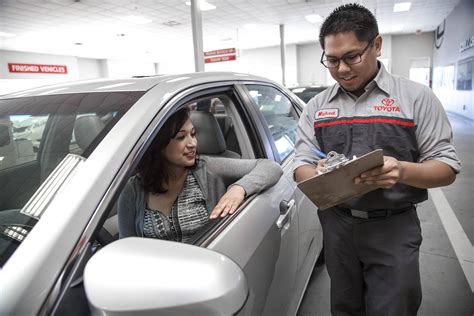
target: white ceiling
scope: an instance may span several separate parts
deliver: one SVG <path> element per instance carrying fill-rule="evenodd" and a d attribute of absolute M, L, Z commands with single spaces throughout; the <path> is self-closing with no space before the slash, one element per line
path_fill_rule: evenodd
<path fill-rule="evenodd" d="M 192 34 L 190 8 L 183 0 L 137 0 L 133 1 L 117 0 L 0 0 L 0 32 L 14 33 L 15 37 L 0 37 L 0 49 L 76 56 L 94 58 L 138 58 L 158 61 L 192 51 Z M 285 24 L 285 37 L 287 44 L 309 42 L 316 42 L 320 25 L 310 23 L 305 19 L 305 15 L 317 13 L 325 17 L 337 6 L 351 1 L 332 0 L 208 0 L 216 9 L 202 12 L 204 50 L 233 47 L 243 49 L 279 45 L 279 24 Z M 411 9 L 407 12 L 393 13 L 393 3 L 410 0 L 353 0 L 368 7 L 377 17 L 381 34 L 394 34 L 433 31 L 453 9 L 460 0 L 412 0 Z M 152 20 L 150 24 L 139 25 L 120 20 L 127 15 L 138 15 Z M 255 24 L 250 30 L 244 25 Z M 170 22 L 178 25 L 167 26 Z"/>

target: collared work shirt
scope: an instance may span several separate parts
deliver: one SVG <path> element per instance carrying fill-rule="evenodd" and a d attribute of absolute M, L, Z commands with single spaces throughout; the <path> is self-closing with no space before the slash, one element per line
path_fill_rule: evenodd
<path fill-rule="evenodd" d="M 306 164 L 317 164 L 319 158 L 313 153 L 316 147 L 324 152 L 335 151 L 351 159 L 354 154 L 358 157 L 376 149 L 383 149 L 385 156 L 391 156 L 401 161 L 420 162 L 431 160 L 439 160 L 449 165 L 457 174 L 460 170 L 460 163 L 452 143 L 452 130 L 448 119 L 440 102 L 430 88 L 404 78 L 389 74 L 380 62 L 378 75 L 365 87 L 365 93 L 358 98 L 335 84 L 309 101 L 299 121 L 295 148 L 294 169 Z M 427 190 L 413 187 L 398 183 L 390 189 L 378 189 L 363 196 L 349 200 L 340 206 L 361 210 L 390 209 L 401 208 L 427 200 Z"/>

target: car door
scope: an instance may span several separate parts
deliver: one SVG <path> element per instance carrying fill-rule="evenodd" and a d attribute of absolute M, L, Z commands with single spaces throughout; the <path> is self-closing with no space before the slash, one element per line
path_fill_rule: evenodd
<path fill-rule="evenodd" d="M 226 219 L 220 224 L 219 233 L 201 242 L 201 246 L 214 250 L 226 255 L 235 261 L 243 270 L 246 276 L 249 287 L 249 296 L 239 315 L 262 315 L 269 305 L 287 307 L 290 300 L 288 292 L 275 294 L 275 275 L 279 278 L 278 282 L 282 281 L 280 285 L 291 284 L 295 280 L 297 259 L 297 237 L 298 233 L 297 216 L 295 210 L 294 187 L 286 177 L 281 177 L 278 183 L 268 190 L 249 198 L 236 214 Z M 274 160 L 273 154 L 270 143 L 252 105 L 245 101 L 232 85 L 220 88 L 214 93 L 213 89 L 201 90 L 194 98 L 197 102 L 197 108 L 204 104 L 206 99 L 219 99 L 224 107 L 224 112 L 232 121 L 233 130 L 224 132 L 228 135 L 235 133 L 240 148 L 230 148 L 236 152 L 241 153 L 242 158 L 266 158 Z M 290 250 L 282 256 L 281 249 Z M 199 130 L 198 132 L 198 152 L 199 150 Z M 220 113 L 220 120 L 224 114 Z M 192 100 L 187 103 L 193 104 Z"/>
<path fill-rule="evenodd" d="M 322 248 L 322 230 L 317 215 L 317 207 L 297 188 L 293 178 L 292 160 L 293 158 L 297 124 L 301 110 L 295 102 L 278 87 L 267 83 L 252 83 L 242 86 L 242 93 L 246 93 L 248 98 L 258 112 L 260 120 L 267 128 L 266 132 L 276 160 L 280 162 L 284 171 L 284 176 L 293 188 L 297 221 L 294 225 L 297 229 L 290 243 L 283 243 L 280 252 L 282 256 L 294 256 L 296 263 L 292 262 L 297 272 L 293 279 L 288 278 L 288 267 L 283 267 L 274 278 L 274 286 L 272 286 L 272 296 L 268 298 L 275 302 L 267 305 L 266 314 L 271 315 L 284 311 L 284 314 L 295 314 L 318 256 Z M 295 294 L 285 298 L 290 302 L 282 303 L 285 290 Z"/>

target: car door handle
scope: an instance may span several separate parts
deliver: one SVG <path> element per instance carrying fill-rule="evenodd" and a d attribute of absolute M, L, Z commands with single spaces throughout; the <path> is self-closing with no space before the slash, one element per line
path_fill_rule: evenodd
<path fill-rule="evenodd" d="M 278 229 L 281 229 L 288 223 L 292 216 L 294 208 L 295 208 L 295 200 L 293 199 L 289 201 L 283 200 L 282 200 L 279 207 L 280 209 L 280 215 L 276 223 Z"/>

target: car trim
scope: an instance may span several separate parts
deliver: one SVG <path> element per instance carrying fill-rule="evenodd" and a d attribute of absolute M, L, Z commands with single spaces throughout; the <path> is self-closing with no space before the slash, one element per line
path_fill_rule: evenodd
<path fill-rule="evenodd" d="M 211 220 L 207 225 L 202 228 L 200 232 L 189 241 L 190 244 L 196 245 L 207 248 L 215 239 L 219 235 L 224 231 L 227 227 L 248 205 L 255 197 L 257 195 L 254 195 L 245 200 L 234 213 L 227 216 L 227 217 L 215 220 Z"/>
<path fill-rule="evenodd" d="M 63 185 L 74 173 L 79 165 L 85 161 L 86 159 L 78 155 L 72 154 L 68 154 L 60 163 L 42 184 L 21 210 L 19 212 L 36 219 L 39 220 L 50 201 L 53 199 L 57 192 L 59 187 Z"/>
<path fill-rule="evenodd" d="M 255 104 L 250 95 L 247 88 L 244 86 L 253 84 L 264 85 L 274 87 L 274 85 L 269 84 L 265 84 L 261 82 L 246 81 L 248 82 L 242 82 L 238 85 L 237 85 L 236 89 L 241 99 L 245 102 L 251 105 L 249 110 L 251 118 L 252 124 L 255 128 L 254 133 L 265 137 L 259 137 L 258 143 L 259 143 L 263 150 L 263 154 L 269 159 L 273 160 L 279 163 L 281 163 L 279 156 L 276 156 L 271 143 L 268 138 L 268 134 L 266 125 L 262 123 L 259 112 L 256 108 Z"/>
<path fill-rule="evenodd" d="M 296 113 L 299 118 L 301 114 L 301 104 L 300 104 L 286 92 L 283 90 L 279 89 L 279 87 L 267 82 L 245 82 L 240 85 L 239 91 L 247 101 L 253 105 L 252 109 L 252 113 L 254 117 L 258 118 L 259 131 L 261 135 L 265 140 L 265 148 L 268 156 L 272 156 L 274 160 L 280 163 L 280 165 L 284 165 L 285 163 L 292 154 L 287 157 L 282 161 L 274 143 L 269 140 L 274 138 L 273 137 L 267 125 L 267 123 L 261 112 L 256 109 L 256 105 L 250 95 L 248 91 L 247 85 L 255 84 L 272 87 L 281 93 L 290 100 L 292 106 Z"/>

